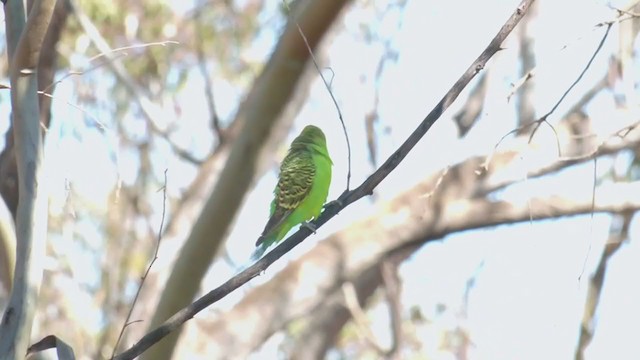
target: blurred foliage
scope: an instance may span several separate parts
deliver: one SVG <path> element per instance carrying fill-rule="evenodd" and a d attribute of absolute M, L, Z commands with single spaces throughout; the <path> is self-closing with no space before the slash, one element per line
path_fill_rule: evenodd
<path fill-rule="evenodd" d="M 224 82 L 242 94 L 268 55 L 262 59 L 246 57 L 246 50 L 252 46 L 264 27 L 263 0 L 177 2 L 162 0 L 125 1 L 78 0 L 73 3 L 88 17 L 111 49 L 125 48 L 114 53 L 115 61 L 122 64 L 128 78 L 140 92 L 135 95 L 111 70 L 74 14 L 70 14 L 57 47 L 59 57 L 55 79 L 64 83 L 72 92 L 63 110 L 84 117 L 84 123 L 76 123 L 66 113 L 53 113 L 53 127 L 60 127 L 60 134 L 52 134 L 59 147 L 85 151 L 87 146 L 108 153 L 105 157 L 116 174 L 111 191 L 98 195 L 99 190 L 76 189 L 78 181 L 65 169 L 59 169 L 65 178 L 64 193 L 52 202 L 49 226 L 51 240 L 48 244 L 48 263 L 41 295 L 47 300 L 40 305 L 39 325 L 48 332 L 67 335 L 78 353 L 97 358 L 109 355 L 142 273 L 147 266 L 155 248 L 158 230 L 158 213 L 163 209 L 152 200 L 161 196 L 163 164 L 157 161 L 172 140 L 172 132 L 183 126 L 190 131 L 211 133 L 206 103 L 199 104 L 203 119 L 187 119 L 193 123 L 183 124 L 180 108 L 190 104 L 181 104 L 178 97 L 192 77 L 203 77 L 198 67 L 207 68 L 210 83 Z M 135 101 L 134 96 L 147 98 L 164 110 L 174 108 L 175 114 L 168 113 L 171 129 L 164 135 L 151 130 Z M 84 300 L 95 318 L 76 319 L 82 310 L 68 299 Z M 123 166 L 135 179 L 125 179 L 119 172 Z M 10 94 L 1 92 L 0 96 L 3 102 Z M 174 192 L 168 203 L 181 196 Z M 188 141 L 178 146 L 190 150 Z M 171 153 L 174 161 L 182 161 L 178 155 Z M 201 125 L 200 129 L 194 130 L 194 123 Z M 186 183 L 173 186 L 187 187 Z M 1 66 L 7 66 L 4 57 Z M 74 260 L 80 254 L 82 261 Z"/>
<path fill-rule="evenodd" d="M 202 60 L 208 68 L 215 69 L 215 74 L 233 83 L 239 80 L 246 84 L 247 76 L 252 79 L 261 64 L 250 64 L 242 52 L 253 43 L 260 31 L 259 21 L 263 5 L 261 0 L 243 2 L 239 5 L 231 1 L 202 1 L 190 7 L 186 4 L 178 5 L 162 0 L 129 1 L 79 0 L 77 4 L 93 22 L 112 49 L 132 47 L 118 53 L 118 61 L 122 62 L 132 80 L 152 99 L 158 100 L 179 90 L 188 79 L 188 72 Z M 89 40 L 75 17 L 71 17 L 60 46 L 64 49 L 72 49 L 73 53 L 82 53 L 87 59 L 101 54 L 92 46 L 87 46 Z M 122 114 L 128 111 L 131 102 L 130 94 L 117 88 L 124 86 L 115 81 L 112 90 L 117 108 L 116 113 Z M 143 45 L 173 40 L 179 43 L 151 46 Z M 69 66 L 70 61 L 61 61 L 61 67 Z M 180 15 L 175 9 L 184 10 Z"/>

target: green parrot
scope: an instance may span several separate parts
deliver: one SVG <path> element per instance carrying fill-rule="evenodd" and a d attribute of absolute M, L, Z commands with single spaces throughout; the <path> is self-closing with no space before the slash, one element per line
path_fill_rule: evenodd
<path fill-rule="evenodd" d="M 256 242 L 256 249 L 253 254 L 252 259 L 258 259 L 263 255 L 267 248 L 283 239 L 288 232 L 295 226 L 301 223 L 308 225 L 306 221 L 319 216 L 327 197 L 332 175 L 332 162 L 327 149 L 325 135 L 321 129 L 312 125 L 307 125 L 293 141 L 281 165 L 279 179 L 274 191 L 274 197 L 270 209 L 270 217 L 261 235 Z"/>

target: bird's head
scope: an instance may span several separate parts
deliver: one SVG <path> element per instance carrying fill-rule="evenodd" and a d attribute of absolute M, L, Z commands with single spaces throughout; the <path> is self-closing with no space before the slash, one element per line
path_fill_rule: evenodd
<path fill-rule="evenodd" d="M 322 130 L 314 125 L 309 125 L 304 128 L 300 134 L 293 142 L 291 146 L 293 148 L 307 148 L 326 149 L 326 139 L 324 134 Z"/>

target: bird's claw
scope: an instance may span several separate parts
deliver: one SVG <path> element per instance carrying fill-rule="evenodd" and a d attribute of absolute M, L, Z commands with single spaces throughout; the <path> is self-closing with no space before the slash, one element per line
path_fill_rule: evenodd
<path fill-rule="evenodd" d="M 301 227 L 302 227 L 306 228 L 315 234 L 316 234 L 317 227 L 312 223 L 308 222 L 304 221 L 306 222 L 301 223 Z"/>

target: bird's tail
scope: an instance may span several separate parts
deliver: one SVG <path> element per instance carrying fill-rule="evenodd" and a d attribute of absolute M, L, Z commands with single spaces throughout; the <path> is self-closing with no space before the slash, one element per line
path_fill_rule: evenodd
<path fill-rule="evenodd" d="M 255 249 L 251 256 L 251 261 L 253 262 L 257 261 L 263 256 L 266 251 L 268 247 L 268 246 L 265 242 L 261 242 Z"/>
<path fill-rule="evenodd" d="M 273 231 L 271 231 L 266 234 L 264 233 L 260 235 L 256 242 L 256 247 L 254 251 L 251 256 L 251 261 L 255 262 L 261 258 L 269 247 L 270 247 L 276 242 L 278 238 L 278 234 Z"/>

